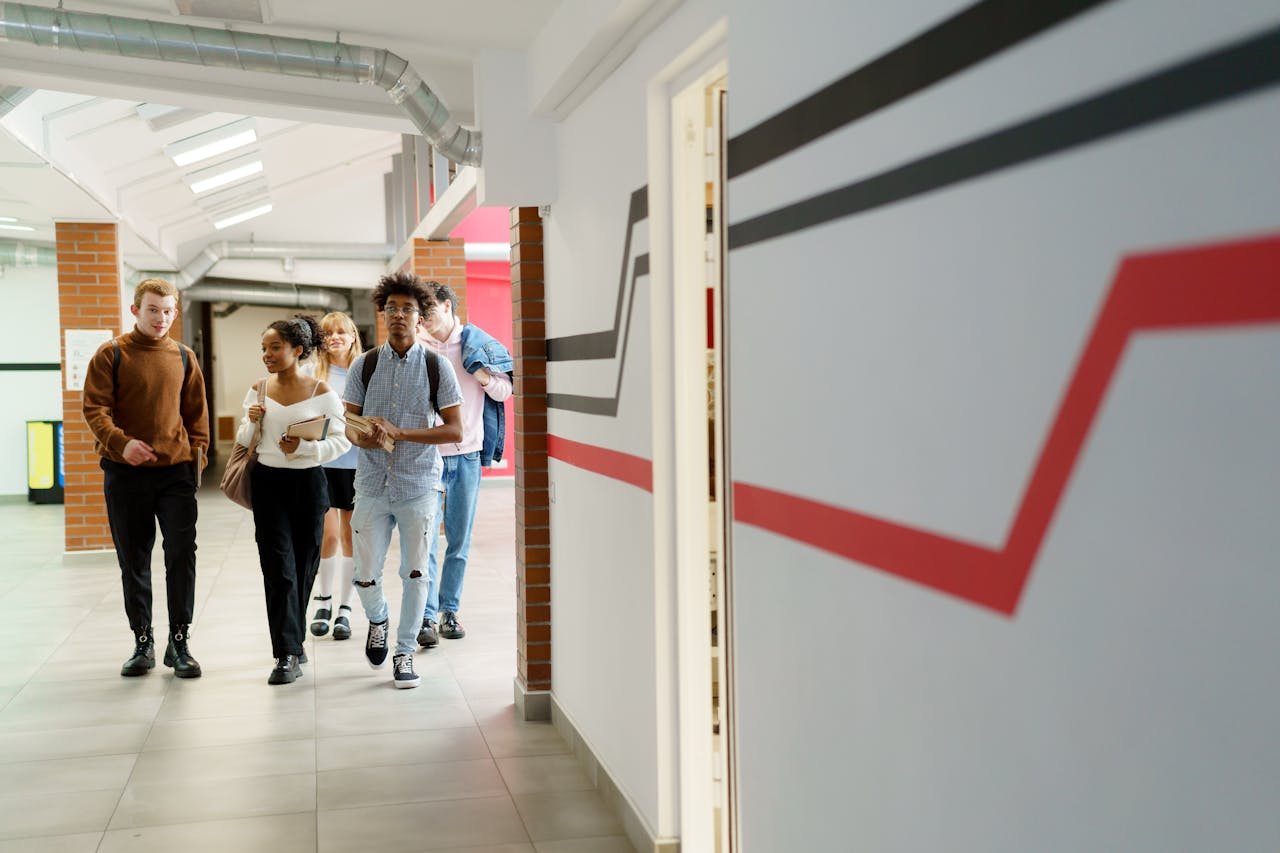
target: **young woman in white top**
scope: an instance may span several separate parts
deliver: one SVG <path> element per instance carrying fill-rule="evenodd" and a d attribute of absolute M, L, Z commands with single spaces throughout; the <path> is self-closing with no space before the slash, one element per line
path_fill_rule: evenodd
<path fill-rule="evenodd" d="M 343 455 L 351 446 L 346 437 L 342 403 L 325 382 L 299 374 L 298 363 L 319 345 L 320 329 L 313 318 L 299 315 L 272 323 L 262 336 L 262 360 L 268 371 L 265 400 L 259 405 L 256 384 L 245 397 L 246 413 L 237 434 L 237 442 L 248 447 L 256 424 L 261 422 L 257 461 L 250 474 L 256 539 L 263 576 L 269 629 L 275 663 L 267 682 L 271 684 L 290 683 L 302 674 L 300 664 L 304 661 L 305 611 L 320 558 L 324 514 L 330 505 L 322 464 Z M 328 433 L 320 440 L 305 440 L 285 435 L 290 425 L 321 416 L 329 417 Z"/>
<path fill-rule="evenodd" d="M 310 626 L 311 633 L 319 638 L 329 633 L 331 618 L 333 638 L 340 641 L 351 637 L 352 602 L 354 597 L 351 517 L 354 506 L 354 482 L 358 448 L 352 447 L 348 452 L 323 465 L 329 490 L 330 508 L 325 516 L 321 557 L 315 587 L 317 607 Z M 358 331 L 352 319 L 345 313 L 335 312 L 325 315 L 319 323 L 323 342 L 317 352 L 315 376 L 326 383 L 340 399 L 346 386 L 348 368 L 362 349 Z M 338 606 L 336 612 L 332 607 L 336 594 Z"/>

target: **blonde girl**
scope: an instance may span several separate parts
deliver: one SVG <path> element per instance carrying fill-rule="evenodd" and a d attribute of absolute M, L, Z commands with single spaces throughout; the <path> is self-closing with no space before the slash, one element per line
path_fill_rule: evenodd
<path fill-rule="evenodd" d="M 348 453 L 323 465 L 329 488 L 330 508 L 325 514 L 321 555 L 314 600 L 319 603 L 309 629 L 314 636 L 320 637 L 329 634 L 331 619 L 334 640 L 345 640 L 351 637 L 351 600 L 354 596 L 352 583 L 353 573 L 351 518 L 354 498 L 354 478 L 358 450 L 353 447 Z M 325 382 L 341 399 L 351 363 L 362 350 L 358 331 L 352 319 L 345 313 L 336 312 L 325 315 L 320 322 L 322 341 L 317 353 L 316 378 Z M 339 604 L 335 613 L 332 607 L 335 588 Z"/>

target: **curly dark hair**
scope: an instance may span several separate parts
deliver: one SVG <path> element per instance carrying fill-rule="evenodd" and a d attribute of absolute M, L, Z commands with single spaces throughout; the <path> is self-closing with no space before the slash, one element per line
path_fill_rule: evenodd
<path fill-rule="evenodd" d="M 281 337 L 291 345 L 301 347 L 302 351 L 298 360 L 306 360 L 318 346 L 321 340 L 321 332 L 318 322 L 311 315 L 296 314 L 288 319 L 275 321 L 269 325 L 268 329 L 276 331 Z"/>
<path fill-rule="evenodd" d="M 416 300 L 420 314 L 425 317 L 434 305 L 433 292 L 417 275 L 404 271 L 383 275 L 371 295 L 371 300 L 380 312 L 384 310 L 388 297 L 395 295 L 410 296 Z"/>

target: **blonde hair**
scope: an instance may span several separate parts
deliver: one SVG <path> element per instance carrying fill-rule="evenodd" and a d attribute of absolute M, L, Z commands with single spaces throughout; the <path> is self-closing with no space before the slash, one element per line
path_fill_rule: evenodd
<path fill-rule="evenodd" d="M 325 315 L 318 324 L 323 335 L 338 330 L 346 331 L 352 336 L 353 341 L 350 351 L 350 358 L 352 362 L 362 351 L 362 346 L 358 330 L 350 316 L 342 312 L 332 312 Z M 327 380 L 332 362 L 327 347 L 320 346 L 316 351 L 317 365 L 315 374 L 317 379 Z"/>
<path fill-rule="evenodd" d="M 177 288 L 169 282 L 159 278 L 149 278 L 140 282 L 135 289 L 133 305 L 140 308 L 143 297 L 146 293 L 154 293 L 162 298 L 171 296 L 177 299 L 179 295 Z"/>

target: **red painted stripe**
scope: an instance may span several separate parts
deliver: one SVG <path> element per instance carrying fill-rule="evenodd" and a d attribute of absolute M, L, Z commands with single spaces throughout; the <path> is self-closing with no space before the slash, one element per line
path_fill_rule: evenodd
<path fill-rule="evenodd" d="M 640 457 L 574 441 L 552 435 L 547 435 L 548 455 L 573 466 L 633 485 L 652 493 L 652 461 Z"/>
<path fill-rule="evenodd" d="M 740 482 L 733 485 L 735 519 L 1011 616 L 1016 609 L 1037 555 L 1117 367 L 1133 334 L 1145 330 L 1202 328 L 1280 323 L 1280 235 L 1258 239 L 1132 257 L 1121 265 L 1065 393 L 1019 507 L 1006 545 L 997 551 L 812 500 Z"/>

